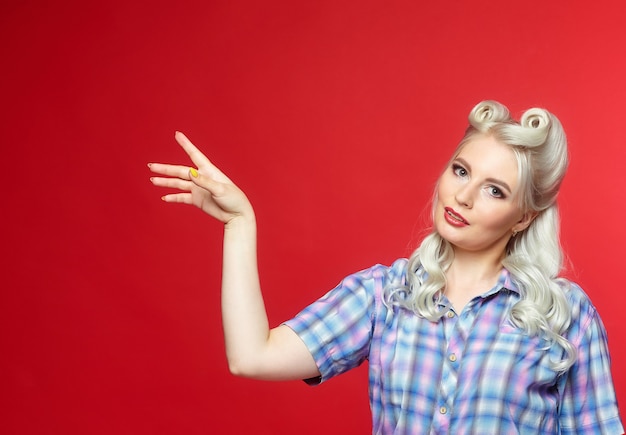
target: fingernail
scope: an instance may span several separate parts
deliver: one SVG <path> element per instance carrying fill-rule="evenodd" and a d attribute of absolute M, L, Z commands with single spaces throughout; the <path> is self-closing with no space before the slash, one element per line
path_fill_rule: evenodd
<path fill-rule="evenodd" d="M 191 175 L 193 176 L 191 177 L 197 178 L 199 174 L 198 173 L 196 169 L 194 168 L 190 168 L 189 170 Z"/>
<path fill-rule="evenodd" d="M 147 166 L 150 168 L 152 165 L 152 163 L 148 163 Z"/>

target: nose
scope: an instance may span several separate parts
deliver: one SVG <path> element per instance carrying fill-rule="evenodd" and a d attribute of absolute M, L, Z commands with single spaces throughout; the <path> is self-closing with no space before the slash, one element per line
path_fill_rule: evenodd
<path fill-rule="evenodd" d="M 464 185 L 458 189 L 455 195 L 455 199 L 460 206 L 471 209 L 473 205 L 473 193 L 471 185 L 469 183 Z"/>

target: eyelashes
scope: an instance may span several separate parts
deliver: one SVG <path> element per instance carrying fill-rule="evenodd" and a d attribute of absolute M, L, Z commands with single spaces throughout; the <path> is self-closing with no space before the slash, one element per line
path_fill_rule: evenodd
<path fill-rule="evenodd" d="M 495 198 L 502 199 L 507 197 L 503 189 L 496 185 L 490 184 L 485 187 L 489 195 Z M 469 176 L 469 171 L 462 165 L 458 163 L 452 163 L 451 168 L 452 172 L 458 177 L 465 178 Z"/>
<path fill-rule="evenodd" d="M 489 186 L 490 195 L 496 198 L 505 198 L 505 196 L 502 190 L 496 186 Z"/>
<path fill-rule="evenodd" d="M 454 174 L 461 177 L 465 177 L 469 175 L 467 169 L 465 169 L 462 165 L 455 163 L 454 162 L 451 167 Z"/>

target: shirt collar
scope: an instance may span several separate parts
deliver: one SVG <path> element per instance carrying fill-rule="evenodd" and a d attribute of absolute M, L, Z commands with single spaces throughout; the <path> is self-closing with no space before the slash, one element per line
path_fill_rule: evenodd
<path fill-rule="evenodd" d="M 484 293 L 479 296 L 484 299 L 489 297 L 504 290 L 513 292 L 519 295 L 520 293 L 518 286 L 515 283 L 510 273 L 507 269 L 503 267 L 496 283 L 491 289 Z M 439 300 L 439 306 L 445 306 L 442 300 Z"/>
<path fill-rule="evenodd" d="M 503 267 L 501 271 L 497 282 L 494 287 L 482 295 L 483 298 L 488 297 L 504 289 L 520 294 L 519 288 L 518 287 L 513 280 L 510 273 L 507 269 Z"/>

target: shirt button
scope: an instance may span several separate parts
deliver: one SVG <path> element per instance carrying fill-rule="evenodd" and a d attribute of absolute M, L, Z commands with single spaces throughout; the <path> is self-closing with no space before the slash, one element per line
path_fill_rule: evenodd
<path fill-rule="evenodd" d="M 455 354 L 451 354 L 450 356 L 449 354 L 449 360 L 452 362 L 456 362 L 457 360 L 457 358 Z"/>
<path fill-rule="evenodd" d="M 442 414 L 446 414 L 447 412 L 447 408 L 445 406 L 441 406 L 443 407 L 440 407 L 439 412 Z"/>
<path fill-rule="evenodd" d="M 447 313 L 447 317 L 450 318 L 454 317 L 454 312 L 452 311 L 448 311 Z"/>

